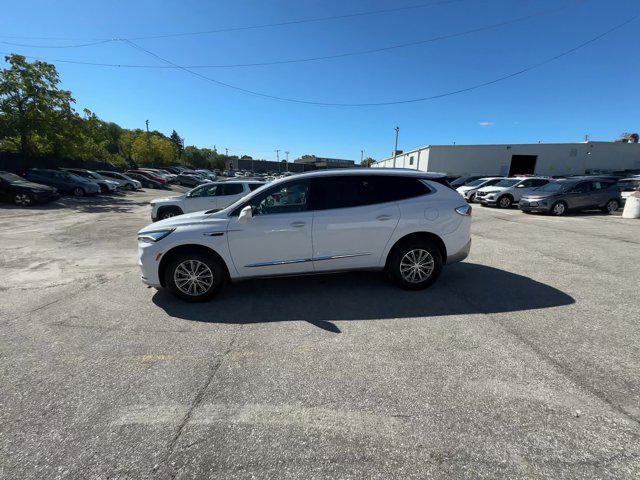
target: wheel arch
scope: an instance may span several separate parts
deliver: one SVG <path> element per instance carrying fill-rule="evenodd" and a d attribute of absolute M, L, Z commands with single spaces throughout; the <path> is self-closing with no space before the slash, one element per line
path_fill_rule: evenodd
<path fill-rule="evenodd" d="M 158 267 L 158 274 L 161 286 L 165 288 L 165 283 L 164 279 L 165 275 L 165 271 L 170 261 L 178 255 L 186 253 L 191 253 L 196 252 L 205 255 L 210 255 L 215 257 L 224 265 L 225 271 L 224 273 L 227 280 L 230 279 L 230 275 L 229 268 L 223 257 L 216 251 L 206 246 L 199 244 L 185 244 L 183 245 L 179 245 L 172 248 L 163 254 Z"/>
<path fill-rule="evenodd" d="M 445 243 L 440 236 L 432 232 L 422 231 L 418 231 L 407 234 L 397 240 L 389 250 L 385 260 L 385 269 L 395 249 L 404 244 L 414 241 L 426 241 L 434 243 L 438 248 L 442 256 L 443 265 L 447 260 L 447 251 Z"/>

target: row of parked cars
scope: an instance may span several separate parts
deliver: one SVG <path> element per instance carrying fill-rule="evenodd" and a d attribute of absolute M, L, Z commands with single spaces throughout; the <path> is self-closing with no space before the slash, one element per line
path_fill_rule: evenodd
<path fill-rule="evenodd" d="M 606 213 L 613 213 L 623 205 L 626 198 L 634 192 L 640 190 L 640 175 L 622 179 L 610 176 L 578 176 L 562 178 L 554 178 L 530 176 L 508 177 L 468 177 L 452 184 L 469 203 L 477 202 L 485 206 L 495 206 L 501 208 L 509 208 L 516 204 L 524 213 L 540 212 L 561 216 L 571 211 L 590 210 L 600 210 Z"/>

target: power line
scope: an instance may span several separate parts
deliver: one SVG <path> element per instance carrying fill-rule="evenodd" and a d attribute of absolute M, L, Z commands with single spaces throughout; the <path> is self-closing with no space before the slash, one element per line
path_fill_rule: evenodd
<path fill-rule="evenodd" d="M 322 106 L 349 107 L 364 107 L 383 106 L 423 102 L 455 95 L 471 91 L 501 82 L 523 74 L 571 54 L 601 39 L 635 21 L 640 15 L 635 15 L 627 20 L 573 47 L 545 60 L 515 72 L 484 82 L 478 83 L 468 87 L 435 95 L 408 99 L 382 102 L 356 103 L 323 102 L 277 96 L 251 90 L 226 83 L 204 75 L 174 63 L 126 39 L 121 40 L 133 48 L 137 49 L 165 63 L 206 81 L 244 93 L 265 98 L 286 102 Z"/>
<path fill-rule="evenodd" d="M 118 40 L 116 39 L 106 39 L 88 43 L 68 45 L 58 45 L 54 46 L 50 45 L 40 45 L 26 44 L 16 43 L 4 41 L 0 41 L 0 44 L 6 44 L 4 45 L 14 46 L 36 48 L 45 48 L 58 49 L 71 48 L 86 47 L 113 42 Z"/>
<path fill-rule="evenodd" d="M 335 15 L 270 23 L 233 27 L 228 27 L 199 31 L 159 34 L 140 36 L 126 36 L 132 40 L 139 40 L 191 36 L 240 31 L 270 28 L 311 23 L 366 16 L 418 9 L 463 2 L 469 0 L 439 0 L 437 1 L 416 3 L 416 4 L 406 6 L 358 12 L 347 14 Z M 1 38 L 55 40 L 70 40 L 70 38 L 58 37 L 38 37 L 16 36 L 4 36 L 0 35 Z M 114 38 L 109 39 L 91 39 L 94 40 L 103 40 L 110 41 Z"/>
<path fill-rule="evenodd" d="M 299 63 L 318 61 L 376 53 L 436 42 L 499 28 L 539 17 L 553 14 L 563 10 L 573 5 L 581 5 L 590 0 L 579 0 L 558 8 L 539 11 L 523 16 L 488 25 L 449 34 L 441 35 L 415 41 L 376 48 L 312 57 L 294 59 L 247 63 L 202 65 L 184 65 L 185 68 L 193 69 L 249 67 Z M 118 64 L 64 60 L 49 60 L 55 62 L 109 67 L 128 68 L 173 69 L 178 68 L 171 65 L 152 65 Z"/>

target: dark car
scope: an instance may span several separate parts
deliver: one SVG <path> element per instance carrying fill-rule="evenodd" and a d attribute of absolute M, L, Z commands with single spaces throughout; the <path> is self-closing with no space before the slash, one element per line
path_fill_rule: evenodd
<path fill-rule="evenodd" d="M 177 176 L 176 182 L 180 185 L 190 187 L 195 187 L 202 184 L 210 182 L 211 180 L 206 179 L 196 174 L 181 174 Z"/>
<path fill-rule="evenodd" d="M 616 212 L 622 203 L 620 191 L 616 181 L 604 178 L 577 177 L 552 181 L 545 185 L 522 197 L 519 203 L 519 208 L 524 212 L 541 212 L 561 216 L 569 211 L 590 210 L 598 209 L 606 213 Z"/>
<path fill-rule="evenodd" d="M 129 170 L 125 172 L 128 176 L 131 172 L 136 174 L 141 175 L 162 185 L 164 185 L 168 183 L 166 179 L 159 176 L 149 171 L 139 169 L 135 169 L 133 170 Z"/>
<path fill-rule="evenodd" d="M 62 170 L 87 179 L 97 184 L 100 188 L 100 193 L 111 193 L 117 190 L 119 186 L 118 183 L 103 176 L 91 170 L 70 168 L 66 168 Z"/>
<path fill-rule="evenodd" d="M 4 171 L 0 171 L 0 200 L 13 202 L 17 206 L 29 206 L 36 203 L 44 203 L 60 198 L 56 188 L 28 181 L 24 178 L 12 173 Z"/>
<path fill-rule="evenodd" d="M 99 191 L 99 186 L 95 183 L 84 178 L 64 171 L 45 169 L 31 169 L 26 172 L 25 178 L 33 182 L 49 186 L 54 187 L 61 192 L 70 193 L 79 197 L 86 195 L 96 195 Z"/>
<path fill-rule="evenodd" d="M 160 189 L 165 187 L 163 183 L 158 182 L 139 173 L 131 171 L 126 171 L 126 176 L 131 178 L 140 182 L 144 188 L 156 189 Z"/>

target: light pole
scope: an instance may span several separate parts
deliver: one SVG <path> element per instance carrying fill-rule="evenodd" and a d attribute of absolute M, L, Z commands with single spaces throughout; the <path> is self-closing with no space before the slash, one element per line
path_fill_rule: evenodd
<path fill-rule="evenodd" d="M 399 128 L 397 125 L 395 128 L 395 145 L 393 153 L 393 168 L 396 168 L 396 160 L 397 150 L 398 140 Z"/>
<path fill-rule="evenodd" d="M 288 171 L 289 152 L 290 153 L 289 151 L 285 151 L 286 157 L 286 161 L 285 163 L 287 173 Z"/>

